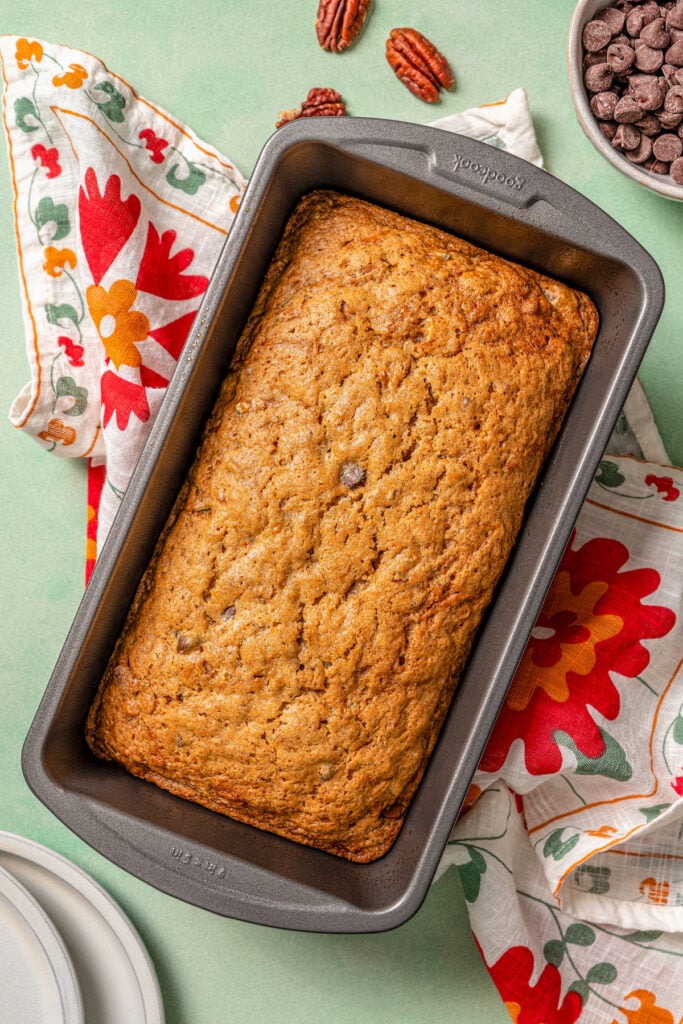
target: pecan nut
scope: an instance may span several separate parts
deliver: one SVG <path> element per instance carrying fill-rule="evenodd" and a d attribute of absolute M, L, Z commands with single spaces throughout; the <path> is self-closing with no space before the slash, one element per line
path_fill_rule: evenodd
<path fill-rule="evenodd" d="M 314 116 L 343 116 L 346 112 L 345 104 L 340 93 L 330 88 L 312 88 L 303 103 L 299 107 L 280 112 L 276 128 L 279 128 L 290 121 L 300 118 Z"/>
<path fill-rule="evenodd" d="M 454 75 L 447 60 L 423 34 L 412 28 L 397 28 L 392 30 L 386 44 L 386 58 L 397 76 L 413 94 L 426 102 L 433 103 L 438 101 L 441 89 L 451 90 L 454 85 Z"/>
<path fill-rule="evenodd" d="M 364 22 L 372 0 L 320 0 L 318 10 L 316 22 L 316 31 L 319 43 L 324 50 L 340 52 L 350 46 L 357 36 Z"/>

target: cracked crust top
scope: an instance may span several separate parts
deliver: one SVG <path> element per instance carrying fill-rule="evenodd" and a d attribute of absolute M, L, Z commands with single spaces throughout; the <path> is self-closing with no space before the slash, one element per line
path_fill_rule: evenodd
<path fill-rule="evenodd" d="M 440 231 L 360 200 L 330 192 L 315 192 L 299 202 L 268 272 L 176 513 L 148 572 L 88 718 L 87 738 L 94 752 L 173 792 L 240 820 L 353 860 L 371 861 L 389 850 L 424 771 L 484 610 L 490 600 L 522 521 L 524 506 L 587 360 L 597 328 L 597 314 L 588 297 Z"/>

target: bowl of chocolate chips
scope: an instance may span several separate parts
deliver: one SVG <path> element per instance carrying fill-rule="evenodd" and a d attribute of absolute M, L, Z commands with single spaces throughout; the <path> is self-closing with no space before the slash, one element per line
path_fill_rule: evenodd
<path fill-rule="evenodd" d="M 609 5 L 603 0 L 582 0 L 576 7 L 570 27 L 568 52 L 571 90 L 579 122 L 587 136 L 602 155 L 619 170 L 639 183 L 668 198 L 683 201 L 683 0 L 615 0 Z"/>

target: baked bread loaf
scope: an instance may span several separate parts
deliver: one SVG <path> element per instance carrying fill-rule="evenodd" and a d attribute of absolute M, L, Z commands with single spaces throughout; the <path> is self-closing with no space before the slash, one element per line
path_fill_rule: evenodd
<path fill-rule="evenodd" d="M 372 861 L 388 851 L 422 777 L 479 624 L 520 529 L 524 507 L 590 354 L 599 317 L 587 296 L 432 227 L 346 195 L 321 190 L 303 197 L 292 215 L 248 321 L 187 482 L 143 582 L 87 719 L 87 740 L 94 753 L 179 796 L 236 819 L 357 862 Z"/>

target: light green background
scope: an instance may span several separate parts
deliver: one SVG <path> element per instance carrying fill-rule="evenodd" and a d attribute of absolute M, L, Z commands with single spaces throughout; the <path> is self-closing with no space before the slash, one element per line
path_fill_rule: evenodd
<path fill-rule="evenodd" d="M 377 0 L 358 45 L 341 56 L 319 50 L 314 31 L 316 0 L 197 0 L 192 4 L 157 0 L 62 0 L 0 0 L 0 31 L 68 44 L 96 54 L 145 96 L 168 109 L 225 154 L 248 176 L 280 110 L 298 105 L 312 86 L 330 85 L 344 94 L 350 114 L 399 118 L 421 122 L 504 96 L 520 84 L 528 91 L 538 137 L 549 170 L 590 197 L 631 231 L 659 262 L 668 285 L 667 305 L 640 374 L 673 461 L 683 465 L 683 403 L 681 399 L 681 353 L 683 314 L 683 206 L 647 193 L 602 161 L 584 137 L 574 117 L 565 68 L 566 38 L 573 0 L 478 0 L 436 0 L 418 5 L 406 0 Z M 28 377 L 12 225 L 12 198 L 6 156 L 0 155 L 0 275 L 2 303 L 0 398 L 0 469 L 2 481 L 0 615 L 0 828 L 28 835 L 70 857 L 108 888 L 129 914 L 149 948 L 161 982 L 169 1024 L 260 1024 L 264 1021 L 371 1024 L 440 1021 L 495 1024 L 509 1019 L 476 953 L 457 877 L 452 870 L 436 883 L 419 913 L 396 932 L 370 936 L 321 936 L 271 930 L 227 920 L 166 897 L 114 867 L 72 835 L 30 795 L 20 772 L 20 747 L 82 593 L 85 515 L 84 467 L 49 456 L 9 426 L 4 413 Z M 384 61 L 384 43 L 390 28 L 409 25 L 419 28 L 448 55 L 456 72 L 457 88 L 434 109 L 413 98 L 393 76 Z"/>

